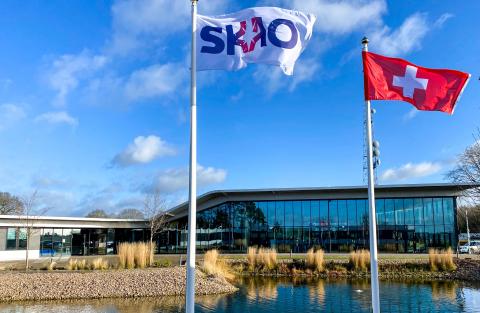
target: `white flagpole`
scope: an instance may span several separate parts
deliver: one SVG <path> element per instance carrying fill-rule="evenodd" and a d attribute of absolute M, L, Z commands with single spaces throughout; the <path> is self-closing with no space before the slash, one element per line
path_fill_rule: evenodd
<path fill-rule="evenodd" d="M 189 188 L 189 204 L 188 229 L 187 263 L 186 292 L 186 313 L 194 313 L 195 297 L 195 282 L 196 226 L 196 204 L 197 199 L 196 190 L 197 146 L 197 123 L 196 100 L 196 40 L 197 18 L 197 0 L 191 0 L 192 4 L 191 8 L 192 18 L 191 70 L 191 102 L 190 149 Z"/>
<path fill-rule="evenodd" d="M 374 187 L 373 155 L 372 138 L 372 131 L 371 108 L 370 101 L 366 99 L 365 104 L 366 115 L 367 145 L 368 173 L 368 186 L 369 208 L 369 229 L 370 251 L 371 277 L 371 290 L 372 312 L 375 313 L 380 313 L 379 287 L 378 272 L 378 266 L 377 243 L 375 198 Z M 368 52 L 368 40 L 365 36 L 362 41 L 363 51 Z"/>

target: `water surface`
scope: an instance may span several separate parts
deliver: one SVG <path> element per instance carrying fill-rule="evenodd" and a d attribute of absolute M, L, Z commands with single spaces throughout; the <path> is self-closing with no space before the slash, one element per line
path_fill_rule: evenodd
<path fill-rule="evenodd" d="M 231 295 L 197 297 L 196 313 L 216 312 L 245 313 L 251 312 L 260 313 L 281 313 L 338 312 L 370 312 L 370 286 L 368 281 L 360 281 L 336 280 L 332 281 L 299 279 L 294 281 L 290 279 L 251 278 L 238 281 L 240 291 Z M 480 285 L 467 284 L 456 282 L 404 283 L 398 282 L 381 282 L 381 304 L 382 312 L 459 312 L 480 313 Z M 72 313 L 155 313 L 160 312 L 171 313 L 184 312 L 183 297 L 165 297 L 159 298 L 82 300 L 55 302 L 34 302 L 7 304 L 0 304 L 0 312 L 17 313 L 55 313 L 59 312 Z"/>

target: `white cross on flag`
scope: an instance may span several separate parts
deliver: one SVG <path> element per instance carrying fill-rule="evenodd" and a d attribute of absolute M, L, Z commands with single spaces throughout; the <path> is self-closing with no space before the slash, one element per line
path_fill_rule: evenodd
<path fill-rule="evenodd" d="M 440 111 L 452 114 L 454 110 L 456 103 L 467 83 L 470 76 L 470 74 L 454 70 L 444 69 L 433 69 L 417 66 L 405 60 L 397 58 L 391 58 L 368 52 L 363 52 L 363 59 L 365 87 L 365 100 L 402 100 L 411 103 L 419 110 Z"/>
<path fill-rule="evenodd" d="M 272 7 L 256 7 L 229 14 L 217 16 L 206 16 L 198 15 L 197 28 L 197 70 L 236 70 L 246 67 L 248 63 L 260 63 L 278 66 L 288 75 L 292 75 L 295 63 L 311 38 L 315 16 L 311 14 L 305 14 L 301 12 Z"/>

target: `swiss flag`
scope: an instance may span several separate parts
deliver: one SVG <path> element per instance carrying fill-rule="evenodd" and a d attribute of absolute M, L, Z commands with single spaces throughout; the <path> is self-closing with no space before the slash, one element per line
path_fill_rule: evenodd
<path fill-rule="evenodd" d="M 406 101 L 412 104 L 419 110 L 436 111 L 440 111 L 452 114 L 456 103 L 459 97 L 467 83 L 470 76 L 470 74 L 454 70 L 444 69 L 431 69 L 415 65 L 403 59 L 386 57 L 381 55 L 364 51 L 363 56 L 365 100 L 401 100 Z"/>

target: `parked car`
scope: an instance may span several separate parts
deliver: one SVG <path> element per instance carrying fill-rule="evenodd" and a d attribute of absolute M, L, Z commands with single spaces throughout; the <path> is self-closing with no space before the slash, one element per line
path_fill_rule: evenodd
<path fill-rule="evenodd" d="M 480 241 L 470 241 L 470 245 L 467 243 L 461 246 L 460 245 L 459 252 L 462 253 L 480 253 Z"/>

